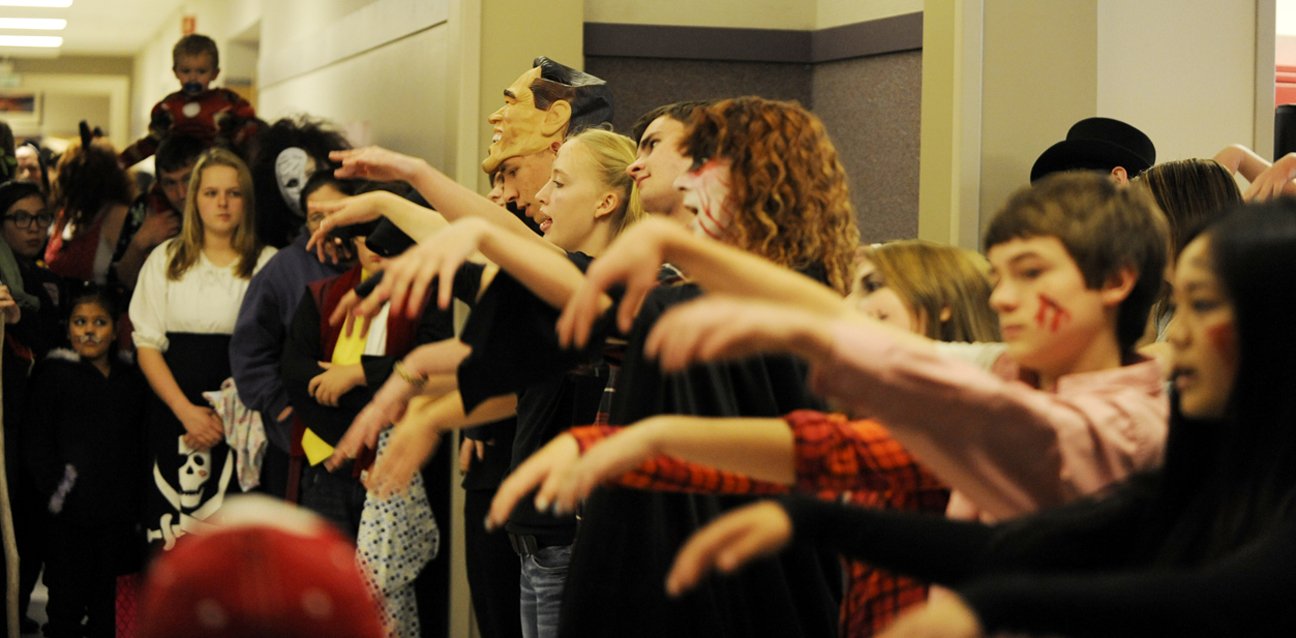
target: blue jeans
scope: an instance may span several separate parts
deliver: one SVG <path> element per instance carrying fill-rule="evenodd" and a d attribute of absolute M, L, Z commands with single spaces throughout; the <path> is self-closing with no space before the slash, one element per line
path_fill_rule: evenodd
<path fill-rule="evenodd" d="M 542 547 L 532 554 L 521 557 L 520 590 L 521 595 L 520 606 L 523 638 L 552 638 L 557 636 L 561 599 L 571 557 L 571 545 Z"/>

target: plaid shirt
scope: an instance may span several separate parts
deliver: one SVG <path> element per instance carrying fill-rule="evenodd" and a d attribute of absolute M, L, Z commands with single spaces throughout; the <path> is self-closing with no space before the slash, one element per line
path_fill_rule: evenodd
<path fill-rule="evenodd" d="M 883 509 L 944 513 L 948 498 L 948 489 L 914 460 L 879 423 L 870 420 L 850 421 L 844 416 L 800 409 L 784 417 L 795 437 L 796 490 L 815 493 L 826 500 L 837 500 Z M 901 611 L 926 599 L 927 585 L 877 569 L 857 561 L 845 561 L 850 583 L 840 612 L 843 636 L 872 636 L 890 624 Z M 664 456 L 650 459 L 615 480 L 618 486 L 649 490 L 765 495 L 788 492 L 786 486 Z M 570 429 L 583 454 L 593 444 L 618 432 L 619 427 L 597 425 Z"/>

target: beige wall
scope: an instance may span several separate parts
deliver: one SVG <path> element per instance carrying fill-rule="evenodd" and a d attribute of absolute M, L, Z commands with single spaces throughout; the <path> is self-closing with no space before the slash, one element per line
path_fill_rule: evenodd
<path fill-rule="evenodd" d="M 923 11 L 923 0 L 705 0 L 701 2 L 694 0 L 584 0 L 585 18 L 588 22 L 605 23 L 805 30 L 821 29 Z"/>
<path fill-rule="evenodd" d="M 1255 113 L 1256 8 L 1254 3 L 1207 0 L 1141 0 L 1137 2 L 1098 1 L 1097 94 L 1097 115 L 1113 117 L 1130 122 L 1148 134 L 1156 146 L 1158 161 L 1210 156 L 1232 142 L 1252 145 Z"/>
<path fill-rule="evenodd" d="M 982 225 L 1014 190 L 1028 183 L 1029 171 L 1036 157 L 1050 145 L 1062 139 L 1072 122 L 1095 114 L 1097 99 L 1097 13 L 1094 3 L 1071 0 L 985 0 L 980 200 Z"/>
<path fill-rule="evenodd" d="M 816 28 L 822 29 L 923 11 L 923 0 L 818 0 L 817 5 Z"/>
<path fill-rule="evenodd" d="M 802 0 L 584 0 L 585 21 L 599 23 L 643 24 L 658 25 L 808 30 L 818 27 L 816 1 Z"/>
<path fill-rule="evenodd" d="M 1262 103 L 1272 96 L 1273 0 L 1221 4 L 1207 0 L 1149 0 L 1133 3 L 1113 0 L 930 0 L 925 8 L 920 236 L 975 248 L 979 239 L 968 232 L 970 218 L 981 228 L 1014 190 L 1028 183 L 1029 168 L 1042 150 L 1061 139 L 1076 120 L 1095 115 L 1124 119 L 1147 132 L 1157 146 L 1159 160 L 1209 156 L 1227 144 L 1241 142 L 1265 151 L 1272 142 L 1272 109 Z"/>

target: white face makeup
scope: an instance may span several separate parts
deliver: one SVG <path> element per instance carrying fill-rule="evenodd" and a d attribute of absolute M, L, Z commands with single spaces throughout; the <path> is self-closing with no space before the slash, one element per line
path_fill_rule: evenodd
<path fill-rule="evenodd" d="M 731 162 L 726 159 L 714 158 L 707 161 L 700 166 L 683 174 L 674 182 L 684 195 L 684 207 L 695 214 L 693 227 L 696 234 L 723 241 L 733 220 L 732 206 L 730 199 Z"/>

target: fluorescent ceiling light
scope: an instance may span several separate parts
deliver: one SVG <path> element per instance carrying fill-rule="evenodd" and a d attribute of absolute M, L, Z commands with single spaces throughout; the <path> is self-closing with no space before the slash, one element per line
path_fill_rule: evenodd
<path fill-rule="evenodd" d="M 24 47 L 47 48 L 54 48 L 61 47 L 63 41 L 63 37 L 53 36 L 30 36 L 0 35 L 0 47 Z"/>
<path fill-rule="evenodd" d="M 28 18 L 0 18 L 0 29 L 27 30 L 65 30 L 67 23 L 66 19 Z"/>
<path fill-rule="evenodd" d="M 69 7 L 73 4 L 73 0 L 0 0 L 0 6 L 27 7 L 38 7 L 61 8 Z"/>

